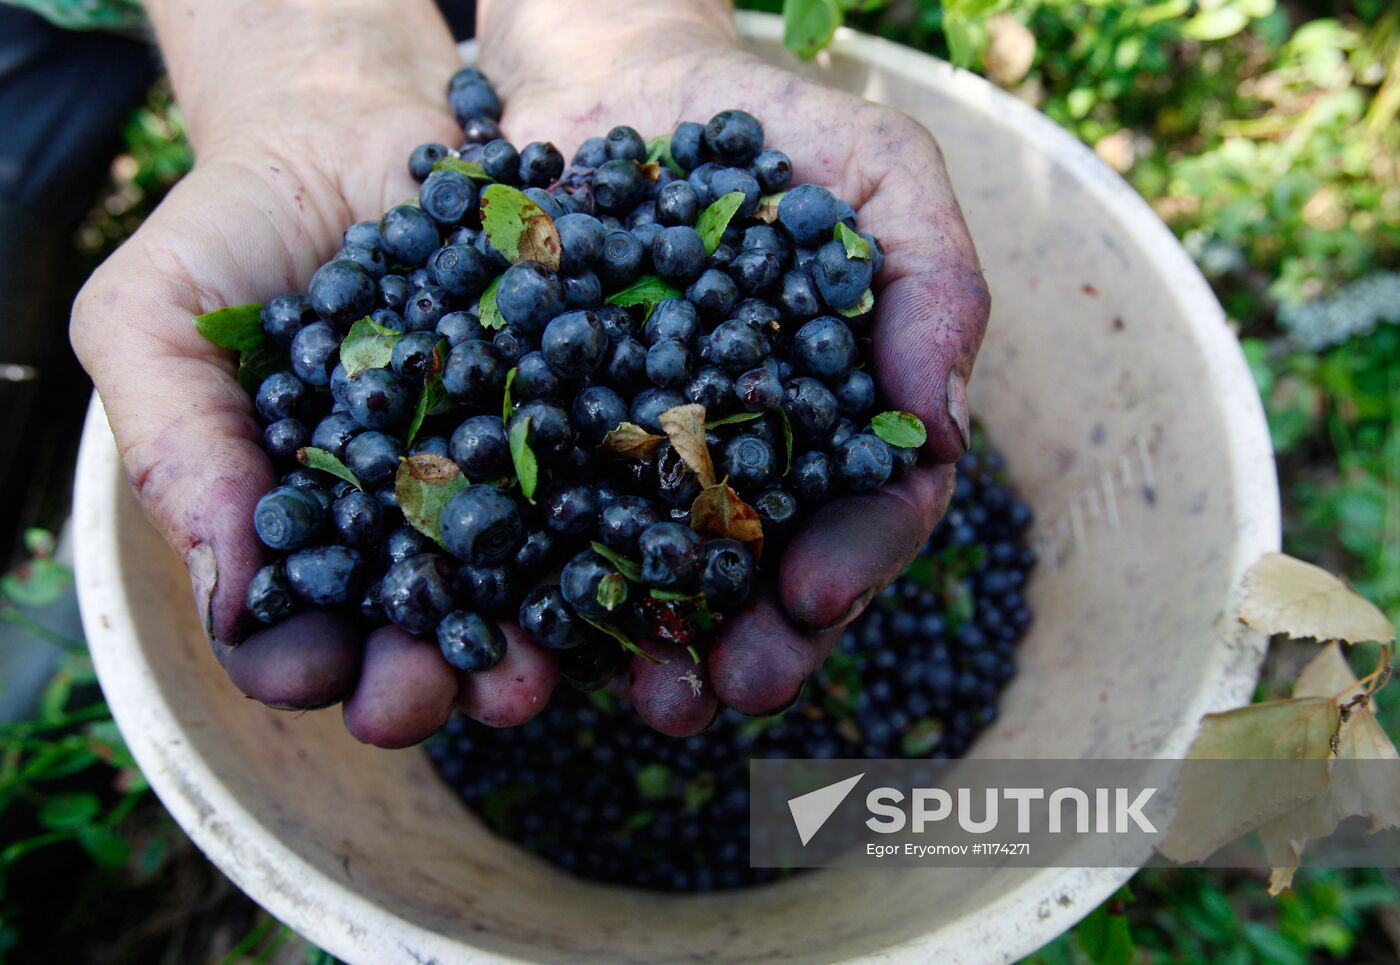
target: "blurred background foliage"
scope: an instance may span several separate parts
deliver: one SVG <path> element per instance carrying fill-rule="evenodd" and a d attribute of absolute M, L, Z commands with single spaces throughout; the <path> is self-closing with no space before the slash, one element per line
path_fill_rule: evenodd
<path fill-rule="evenodd" d="M 788 44 L 802 56 L 817 56 L 843 23 L 934 54 L 983 75 L 1058 121 L 1143 194 L 1196 258 L 1236 327 L 1268 414 L 1283 488 L 1286 550 L 1344 575 L 1396 619 L 1400 617 L 1400 102 L 1400 5 L 1393 0 L 1156 0 L 740 0 L 739 6 L 784 14 Z M 26 830 L 0 853 L 0 961 L 39 929 L 24 927 L 44 894 L 78 892 L 61 927 L 88 939 L 54 946 L 91 949 L 96 962 L 139 949 L 143 960 L 183 961 L 194 948 L 227 949 L 226 961 L 329 961 L 244 901 L 205 865 L 147 792 L 106 713 L 80 647 L 65 645 L 70 652 L 34 720 L 0 729 L 0 821 Z M 1381 870 L 1302 871 L 1292 891 L 1271 899 L 1260 876 L 1234 872 L 1146 871 L 1070 933 L 1033 957 L 1042 963 L 1215 962 L 1394 962 L 1400 955 L 1400 876 Z M 128 236 L 193 161 L 167 88 L 159 86 L 126 126 L 126 151 L 113 163 L 111 188 L 80 231 L 79 245 L 98 258 Z M 41 545 L 34 560 L 0 585 L 0 619 L 21 623 L 65 582 Z M 1308 653 L 1297 645 L 1275 647 L 1260 696 L 1277 695 Z M 1380 711 L 1391 738 L 1400 738 L 1400 709 L 1392 698 Z"/>

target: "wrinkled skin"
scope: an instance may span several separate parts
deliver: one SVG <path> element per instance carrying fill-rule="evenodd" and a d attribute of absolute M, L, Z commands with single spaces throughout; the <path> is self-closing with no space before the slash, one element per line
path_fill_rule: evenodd
<path fill-rule="evenodd" d="M 930 433 L 918 470 L 874 494 L 840 499 L 821 509 L 788 547 L 770 589 L 733 617 L 701 668 L 679 653 L 661 669 L 636 659 L 628 676 L 644 719 L 668 735 L 692 734 L 710 723 L 718 700 L 747 713 L 769 713 L 790 703 L 848 621 L 906 565 L 943 511 L 967 433 L 965 388 L 985 324 L 989 301 L 972 245 L 930 134 L 900 114 L 808 82 L 739 53 L 721 6 L 602 0 L 628 13 L 596 18 L 612 25 L 607 36 L 589 36 L 589 25 L 539 32 L 557 0 L 482 3 L 483 64 L 508 106 L 502 126 L 516 145 L 549 138 L 569 157 L 582 139 L 626 122 L 648 137 L 737 105 L 764 120 L 767 140 L 793 157 L 795 182 L 819 182 L 856 206 L 861 228 L 877 233 L 887 253 L 874 332 L 875 369 L 890 403 L 920 415 Z M 394 6 L 393 20 L 355 37 L 359 21 L 341 16 L 359 70 L 343 70 L 285 54 L 242 84 L 210 82 L 199 64 L 171 62 L 200 161 L 138 232 L 96 272 L 73 306 L 72 342 L 104 400 L 128 472 L 147 513 L 190 568 L 198 608 L 223 662 L 249 630 L 241 601 L 264 556 L 250 523 L 253 504 L 275 482 L 248 399 L 234 379 L 234 359 L 197 336 L 190 318 L 218 307 L 266 300 L 282 291 L 303 289 L 312 271 L 339 246 L 344 228 L 416 193 L 405 159 L 421 141 L 460 142 L 460 133 L 445 108 L 444 87 L 458 60 L 437 13 L 414 2 Z M 307 632 L 345 634 L 345 623 L 304 615 L 242 643 L 234 677 L 251 695 L 285 708 L 344 699 L 346 724 L 359 739 L 384 746 L 410 745 L 440 726 L 453 699 L 474 717 L 496 727 L 522 723 L 543 708 L 558 677 L 552 657 L 508 626 L 508 658 L 488 674 L 455 676 L 397 630 L 380 630 L 368 640 L 300 646 Z M 159 35 L 170 50 L 183 27 L 152 4 Z M 567 78 L 542 77 L 539 64 L 570 63 Z M 345 662 L 332 670 L 296 667 L 310 658 Z M 290 693 L 296 680 L 309 682 L 306 695 Z"/>

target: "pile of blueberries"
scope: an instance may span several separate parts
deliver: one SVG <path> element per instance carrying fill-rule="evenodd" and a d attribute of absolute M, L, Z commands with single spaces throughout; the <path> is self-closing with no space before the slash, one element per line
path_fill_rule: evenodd
<path fill-rule="evenodd" d="M 857 233 L 853 209 L 819 185 L 790 186 L 790 159 L 764 144 L 762 123 L 746 112 L 730 109 L 649 142 L 625 125 L 583 143 L 570 164 L 546 141 L 517 148 L 500 136 L 500 100 L 481 72 L 468 67 L 450 79 L 449 98 L 468 140 L 458 151 L 427 143 L 414 150 L 408 168 L 422 182 L 419 196 L 345 232 L 343 247 L 311 276 L 308 292 L 283 294 L 261 308 L 255 358 L 245 351 L 244 370 L 268 369 L 255 392 L 266 450 L 286 475 L 256 506 L 254 528 L 277 559 L 257 573 L 245 601 L 255 620 L 273 625 L 304 607 L 332 607 L 438 641 L 452 666 L 475 672 L 497 664 L 506 647 L 496 619 L 515 619 L 531 640 L 558 652 L 564 676 L 582 687 L 600 687 L 618 670 L 629 640 L 659 636 L 696 647 L 753 591 L 759 542 L 697 523 L 698 499 L 727 484 L 726 507 L 760 524 L 764 559 L 772 558 L 803 515 L 839 493 L 872 491 L 912 467 L 924 428 L 908 413 L 880 413 L 866 344 L 883 252 L 873 235 Z M 703 406 L 702 459 L 664 423 L 668 412 Z M 404 468 L 454 490 L 404 506 Z M 885 415 L 903 419 L 902 438 L 881 429 Z"/>
<path fill-rule="evenodd" d="M 1024 595 L 1036 555 L 1025 539 L 1031 510 L 1008 489 L 1000 456 L 980 443 L 962 461 L 952 504 L 917 561 L 845 631 L 837 648 L 791 710 L 773 718 L 747 718 L 727 709 L 706 732 L 681 740 L 661 736 L 621 709 L 608 692 L 561 694 L 541 716 L 518 729 L 494 730 L 457 717 L 426 746 L 438 773 L 491 828 L 566 870 L 589 879 L 670 891 L 702 891 L 763 883 L 777 872 L 748 867 L 749 793 L 747 763 L 750 758 L 944 758 L 961 756 L 996 716 L 1000 694 L 1016 673 L 1016 645 L 1033 620 Z"/>

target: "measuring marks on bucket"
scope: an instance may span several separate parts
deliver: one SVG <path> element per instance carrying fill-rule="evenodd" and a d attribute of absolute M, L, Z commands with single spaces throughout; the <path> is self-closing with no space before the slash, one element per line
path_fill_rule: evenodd
<path fill-rule="evenodd" d="M 1085 482 L 1067 502 L 1046 515 L 1036 529 L 1033 544 L 1041 561 L 1053 570 L 1063 566 L 1077 551 L 1087 547 L 1094 531 L 1102 527 L 1115 534 L 1122 526 L 1124 513 L 1139 505 L 1154 506 L 1157 500 L 1157 480 L 1151 444 L 1146 435 L 1137 435 L 1112 463 L 1100 469 Z"/>

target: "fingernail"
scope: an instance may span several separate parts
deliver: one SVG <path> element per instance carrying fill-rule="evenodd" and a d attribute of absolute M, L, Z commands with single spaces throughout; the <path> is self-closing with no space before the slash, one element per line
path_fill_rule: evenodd
<path fill-rule="evenodd" d="M 212 548 L 206 544 L 199 544 L 189 551 L 185 560 L 192 584 L 196 605 L 207 636 L 212 640 L 215 639 L 213 621 L 213 597 L 217 582 L 217 565 Z"/>
<path fill-rule="evenodd" d="M 970 428 L 970 416 L 966 395 L 966 381 L 960 372 L 954 370 L 949 373 L 946 384 L 947 411 L 959 434 L 965 452 L 971 445 Z"/>
<path fill-rule="evenodd" d="M 875 589 L 867 589 L 858 595 L 843 613 L 834 620 L 824 626 L 817 626 L 803 625 L 809 633 L 818 634 L 833 631 L 842 627 L 858 616 L 867 606 L 876 593 Z"/>

